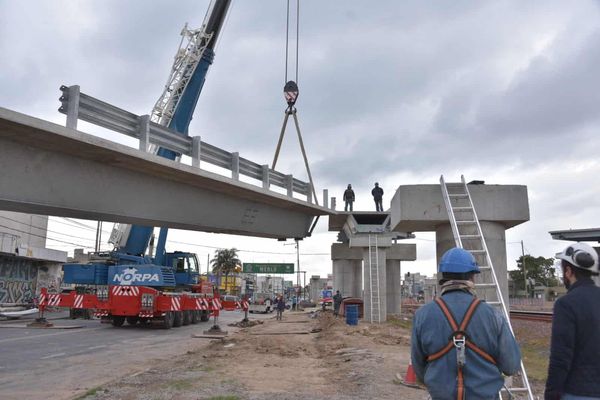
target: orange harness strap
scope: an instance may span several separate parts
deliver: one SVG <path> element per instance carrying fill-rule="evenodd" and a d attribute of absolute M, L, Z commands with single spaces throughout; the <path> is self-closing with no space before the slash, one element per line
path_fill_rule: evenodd
<path fill-rule="evenodd" d="M 444 356 L 455 346 L 454 339 L 465 339 L 465 346 L 470 349 L 484 359 L 492 364 L 496 364 L 494 358 L 474 344 L 470 340 L 466 340 L 466 329 L 472 318 L 476 309 L 481 302 L 481 300 L 474 298 L 467 310 L 459 326 L 442 298 L 438 296 L 435 301 L 442 311 L 453 331 L 449 341 L 442 349 L 426 357 L 426 361 L 431 362 L 436 360 Z M 457 376 L 457 400 L 463 400 L 465 395 L 463 368 L 459 366 Z"/>

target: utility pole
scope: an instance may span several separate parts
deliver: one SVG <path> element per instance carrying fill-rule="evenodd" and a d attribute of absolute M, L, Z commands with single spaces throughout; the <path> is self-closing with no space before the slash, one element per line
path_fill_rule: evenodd
<path fill-rule="evenodd" d="M 522 262 L 524 277 L 525 290 L 526 298 L 528 298 L 527 278 L 526 269 L 525 259 L 524 246 L 523 240 L 521 240 L 522 256 Z"/>
<path fill-rule="evenodd" d="M 297 285 L 300 291 L 300 283 L 301 285 L 300 276 L 300 269 L 299 250 L 299 239 L 296 238 L 295 240 L 296 244 L 297 260 Z M 297 296 L 297 302 L 298 304 L 300 292 L 298 292 L 296 296 Z"/>
<path fill-rule="evenodd" d="M 303 277 L 303 296 L 303 300 L 306 300 L 306 271 L 302 271 L 304 276 Z"/>
<path fill-rule="evenodd" d="M 95 252 L 99 252 L 100 250 L 101 243 L 102 229 L 102 221 L 99 220 L 97 223 L 96 239 L 95 248 Z"/>

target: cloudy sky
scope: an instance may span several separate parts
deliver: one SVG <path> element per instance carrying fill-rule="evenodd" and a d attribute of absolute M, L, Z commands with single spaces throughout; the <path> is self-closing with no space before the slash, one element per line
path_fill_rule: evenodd
<path fill-rule="evenodd" d="M 441 174 L 453 182 L 461 176 L 497 184 L 519 184 L 528 186 L 531 220 L 507 232 L 509 269 L 520 254 L 522 239 L 529 254 L 551 257 L 566 244 L 550 239 L 549 230 L 600 226 L 600 135 L 600 3 L 596 1 L 496 1 L 492 2 L 301 0 L 298 114 L 316 186 L 340 197 L 346 185 L 352 182 L 358 198 L 354 209 L 373 210 L 370 188 L 377 180 L 385 190 L 384 209 L 400 184 L 437 183 Z M 79 84 L 83 92 L 138 114 L 148 114 L 163 89 L 185 21 L 195 28 L 201 25 L 209 1 L 35 1 L 0 0 L 0 106 L 63 124 L 65 117 L 57 112 L 60 85 Z M 284 112 L 285 0 L 238 1 L 234 1 L 189 132 L 208 142 L 264 165 L 271 162 Z M 295 248 L 271 240 L 178 231 L 172 233 L 169 248 L 196 251 L 203 263 L 215 247 L 238 247 L 243 261 L 294 262 Z M 326 224 L 321 221 L 314 236 L 300 243 L 301 269 L 322 275 L 330 271 L 329 249 L 336 235 L 326 232 Z M 93 247 L 93 230 L 76 228 L 71 220 L 52 219 L 51 228 L 49 247 L 72 250 L 65 240 Z M 294 135 L 286 136 L 278 170 L 305 178 L 301 154 Z M 405 264 L 404 270 L 434 272 L 434 236 L 423 232 L 416 240 L 419 261 Z M 83 131 L 106 135 L 85 124 L 80 125 Z M 59 232 L 83 237 L 79 240 Z"/>

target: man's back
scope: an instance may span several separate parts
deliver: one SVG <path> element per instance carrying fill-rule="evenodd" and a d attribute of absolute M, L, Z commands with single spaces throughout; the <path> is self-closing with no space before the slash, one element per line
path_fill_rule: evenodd
<path fill-rule="evenodd" d="M 554 306 L 554 314 L 549 372 L 546 388 L 547 392 L 557 391 L 581 396 L 600 397 L 600 288 L 595 286 L 590 278 L 576 282 L 566 295 L 558 299 Z"/>
<path fill-rule="evenodd" d="M 343 198 L 346 201 L 354 201 L 355 199 L 355 195 L 353 190 L 351 189 L 346 189 L 344 193 Z"/>
<path fill-rule="evenodd" d="M 463 369 L 467 399 L 493 399 L 504 383 L 499 369 L 508 374 L 516 373 L 520 366 L 520 352 L 504 318 L 488 304 L 482 302 L 476 310 L 467 328 L 467 339 L 483 350 L 496 360 L 497 365 L 490 363 L 469 349 L 466 352 L 466 363 Z M 438 304 L 430 303 L 418 310 L 413 321 L 412 352 L 413 365 L 418 376 L 426 385 L 433 399 L 456 399 L 457 361 L 454 347 L 444 356 L 432 362 L 426 362 L 424 358 L 439 351 L 446 346 L 453 331 Z M 468 307 L 473 299 L 472 295 L 462 291 L 452 291 L 441 296 L 459 325 Z"/>
<path fill-rule="evenodd" d="M 376 200 L 382 198 L 383 194 L 384 193 L 382 188 L 380 187 L 374 187 L 372 190 L 372 194 Z"/>

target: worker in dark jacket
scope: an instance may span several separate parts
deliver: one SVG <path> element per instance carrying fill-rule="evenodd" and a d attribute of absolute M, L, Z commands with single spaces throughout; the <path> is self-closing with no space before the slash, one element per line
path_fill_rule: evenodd
<path fill-rule="evenodd" d="M 513 375 L 520 370 L 520 350 L 506 320 L 502 314 L 475 296 L 473 279 L 475 274 L 481 272 L 472 254 L 460 248 L 452 248 L 445 253 L 440 262 L 439 270 L 442 274 L 441 284 L 441 296 L 420 308 L 414 316 L 411 343 L 411 359 L 414 370 L 419 380 L 425 383 L 432 400 L 489 400 L 498 398 L 498 393 L 505 382 L 502 374 Z"/>
<path fill-rule="evenodd" d="M 381 212 L 383 212 L 382 201 L 382 197 L 384 193 L 383 189 L 379 186 L 378 182 L 376 182 L 374 188 L 373 188 L 371 193 L 374 199 L 374 200 L 376 207 L 376 211 Z"/>
<path fill-rule="evenodd" d="M 282 320 L 282 316 L 286 305 L 284 297 L 281 295 L 279 295 L 276 300 L 275 305 L 277 313 L 276 315 L 276 319 L 278 320 Z"/>
<path fill-rule="evenodd" d="M 549 369 L 545 393 L 545 400 L 583 400 L 600 399 L 600 287 L 596 287 L 591 277 L 599 273 L 598 253 L 589 245 L 582 243 L 573 243 L 556 257 L 560 259 L 564 285 L 568 290 L 567 294 L 557 300 L 554 304 Z"/>
<path fill-rule="evenodd" d="M 337 317 L 339 315 L 339 311 L 343 300 L 343 298 L 339 290 L 337 290 L 335 295 L 333 296 L 334 308 L 334 315 Z"/>
<path fill-rule="evenodd" d="M 353 203 L 355 200 L 355 194 L 350 183 L 347 187 L 343 195 L 343 199 L 345 202 L 345 211 L 348 211 L 348 207 L 350 212 L 354 211 L 353 210 Z"/>

